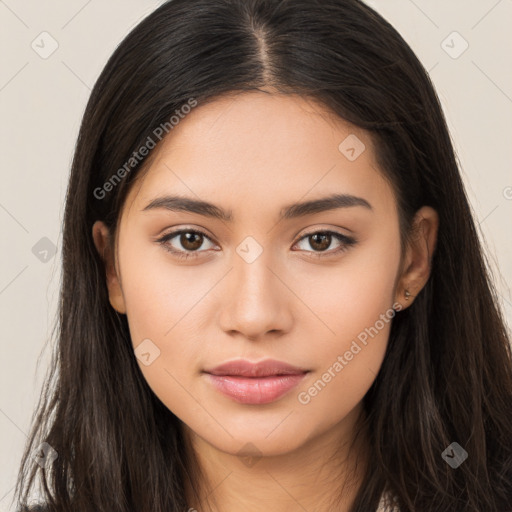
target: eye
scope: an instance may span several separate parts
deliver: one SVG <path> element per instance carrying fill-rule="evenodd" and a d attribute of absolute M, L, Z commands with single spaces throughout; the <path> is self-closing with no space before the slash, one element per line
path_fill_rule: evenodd
<path fill-rule="evenodd" d="M 334 231 L 324 230 L 326 231 L 317 231 L 309 233 L 302 237 L 297 244 L 307 239 L 311 247 L 313 247 L 314 251 L 308 251 L 312 253 L 313 257 L 325 257 L 334 255 L 346 251 L 350 247 L 357 243 L 355 239 Z M 334 238 L 340 245 L 336 249 L 328 251 L 327 250 L 331 245 Z"/>
<path fill-rule="evenodd" d="M 197 258 L 202 251 L 198 250 L 203 246 L 205 239 L 211 242 L 210 237 L 200 230 L 194 229 L 180 229 L 167 234 L 156 241 L 162 245 L 164 249 L 180 259 Z M 311 252 L 313 257 L 326 257 L 341 253 L 357 243 L 355 239 L 334 231 L 324 230 L 309 233 L 303 236 L 295 245 L 300 243 L 305 240 L 310 240 L 310 246 L 315 250 L 306 252 Z M 339 242 L 339 247 L 333 250 L 326 251 L 331 245 L 333 239 Z M 175 240 L 180 247 L 176 247 L 170 242 Z"/>
<path fill-rule="evenodd" d="M 190 258 L 194 258 L 198 256 L 195 252 L 203 252 L 198 250 L 203 244 L 205 239 L 212 241 L 205 233 L 199 230 L 191 229 L 180 229 L 167 234 L 156 241 L 162 244 L 164 249 L 170 252 L 179 258 L 185 259 Z M 176 241 L 181 247 L 176 248 L 170 242 L 179 236 Z"/>

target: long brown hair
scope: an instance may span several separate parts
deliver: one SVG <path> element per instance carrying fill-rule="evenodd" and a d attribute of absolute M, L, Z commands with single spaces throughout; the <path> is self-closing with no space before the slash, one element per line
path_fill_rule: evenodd
<path fill-rule="evenodd" d="M 172 136 L 169 119 L 193 98 L 199 105 L 231 92 L 253 90 L 270 86 L 284 94 L 295 93 L 316 99 L 340 117 L 368 131 L 375 144 L 381 172 L 391 181 L 398 205 L 402 244 L 409 238 L 413 214 L 423 205 L 432 206 L 439 214 L 440 228 L 429 281 L 409 308 L 398 313 L 393 320 L 387 352 L 378 376 L 364 399 L 371 462 L 351 512 L 373 512 L 384 489 L 396 496 L 402 512 L 501 512 L 512 509 L 512 359 L 510 342 L 475 226 L 440 103 L 425 69 L 397 31 L 377 13 L 358 0 L 174 0 L 164 3 L 137 26 L 116 49 L 94 87 L 84 115 L 76 147 L 66 199 L 62 250 L 63 270 L 55 353 L 20 469 L 16 495 L 20 505 L 26 503 L 38 477 L 42 482 L 43 497 L 52 512 L 81 512 L 186 511 L 184 484 L 189 475 L 184 441 L 177 417 L 162 404 L 145 382 L 134 356 L 126 317 L 117 313 L 109 304 L 103 263 L 92 242 L 92 224 L 102 219 L 114 234 L 127 192 L 147 162 L 147 158 L 131 159 L 162 124 Z M 454 470 L 440 455 L 454 441 L 468 453 L 468 458 Z M 44 467 L 34 463 L 32 453 L 43 441 L 57 453 Z"/>

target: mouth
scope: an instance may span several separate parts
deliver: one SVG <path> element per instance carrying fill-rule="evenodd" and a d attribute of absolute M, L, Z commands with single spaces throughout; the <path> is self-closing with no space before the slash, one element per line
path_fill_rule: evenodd
<path fill-rule="evenodd" d="M 266 360 L 256 363 L 245 360 L 238 360 L 229 362 L 208 370 L 204 370 L 203 373 L 213 387 L 226 396 L 239 403 L 246 404 L 259 405 L 274 402 L 286 394 L 300 383 L 310 370 L 290 365 L 281 361 L 271 360 Z"/>

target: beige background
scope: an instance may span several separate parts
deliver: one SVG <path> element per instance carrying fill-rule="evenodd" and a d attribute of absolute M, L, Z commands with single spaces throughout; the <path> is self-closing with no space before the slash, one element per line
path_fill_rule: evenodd
<path fill-rule="evenodd" d="M 47 0 L 0 0 L 0 45 L 2 59 L 0 69 L 1 168 L 0 217 L 2 247 L 0 273 L 0 307 L 3 330 L 0 374 L 0 512 L 10 511 L 16 473 L 49 355 L 43 346 L 49 335 L 56 310 L 60 272 L 61 227 L 64 198 L 72 154 L 81 118 L 90 90 L 114 48 L 136 23 L 159 5 L 157 0 Z M 512 299 L 509 288 L 512 281 L 512 172 L 512 68 L 510 64 L 510 49 L 512 45 L 512 0 L 376 0 L 369 3 L 388 19 L 411 46 L 430 73 L 446 113 L 470 199 L 486 246 L 508 322 L 512 326 Z"/>

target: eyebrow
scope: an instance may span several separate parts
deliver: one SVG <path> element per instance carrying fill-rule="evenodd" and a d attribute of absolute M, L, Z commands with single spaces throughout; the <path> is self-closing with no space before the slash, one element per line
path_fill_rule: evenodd
<path fill-rule="evenodd" d="M 279 215 L 279 220 L 286 220 L 305 216 L 335 209 L 360 206 L 372 211 L 373 209 L 370 203 L 363 198 L 347 194 L 334 194 L 326 197 L 304 202 L 290 204 L 282 208 Z M 231 210 L 225 210 L 214 204 L 204 201 L 182 196 L 161 196 L 152 200 L 144 207 L 142 211 L 147 211 L 157 209 L 164 209 L 172 211 L 179 211 L 193 213 L 227 222 L 232 222 L 234 218 Z"/>

